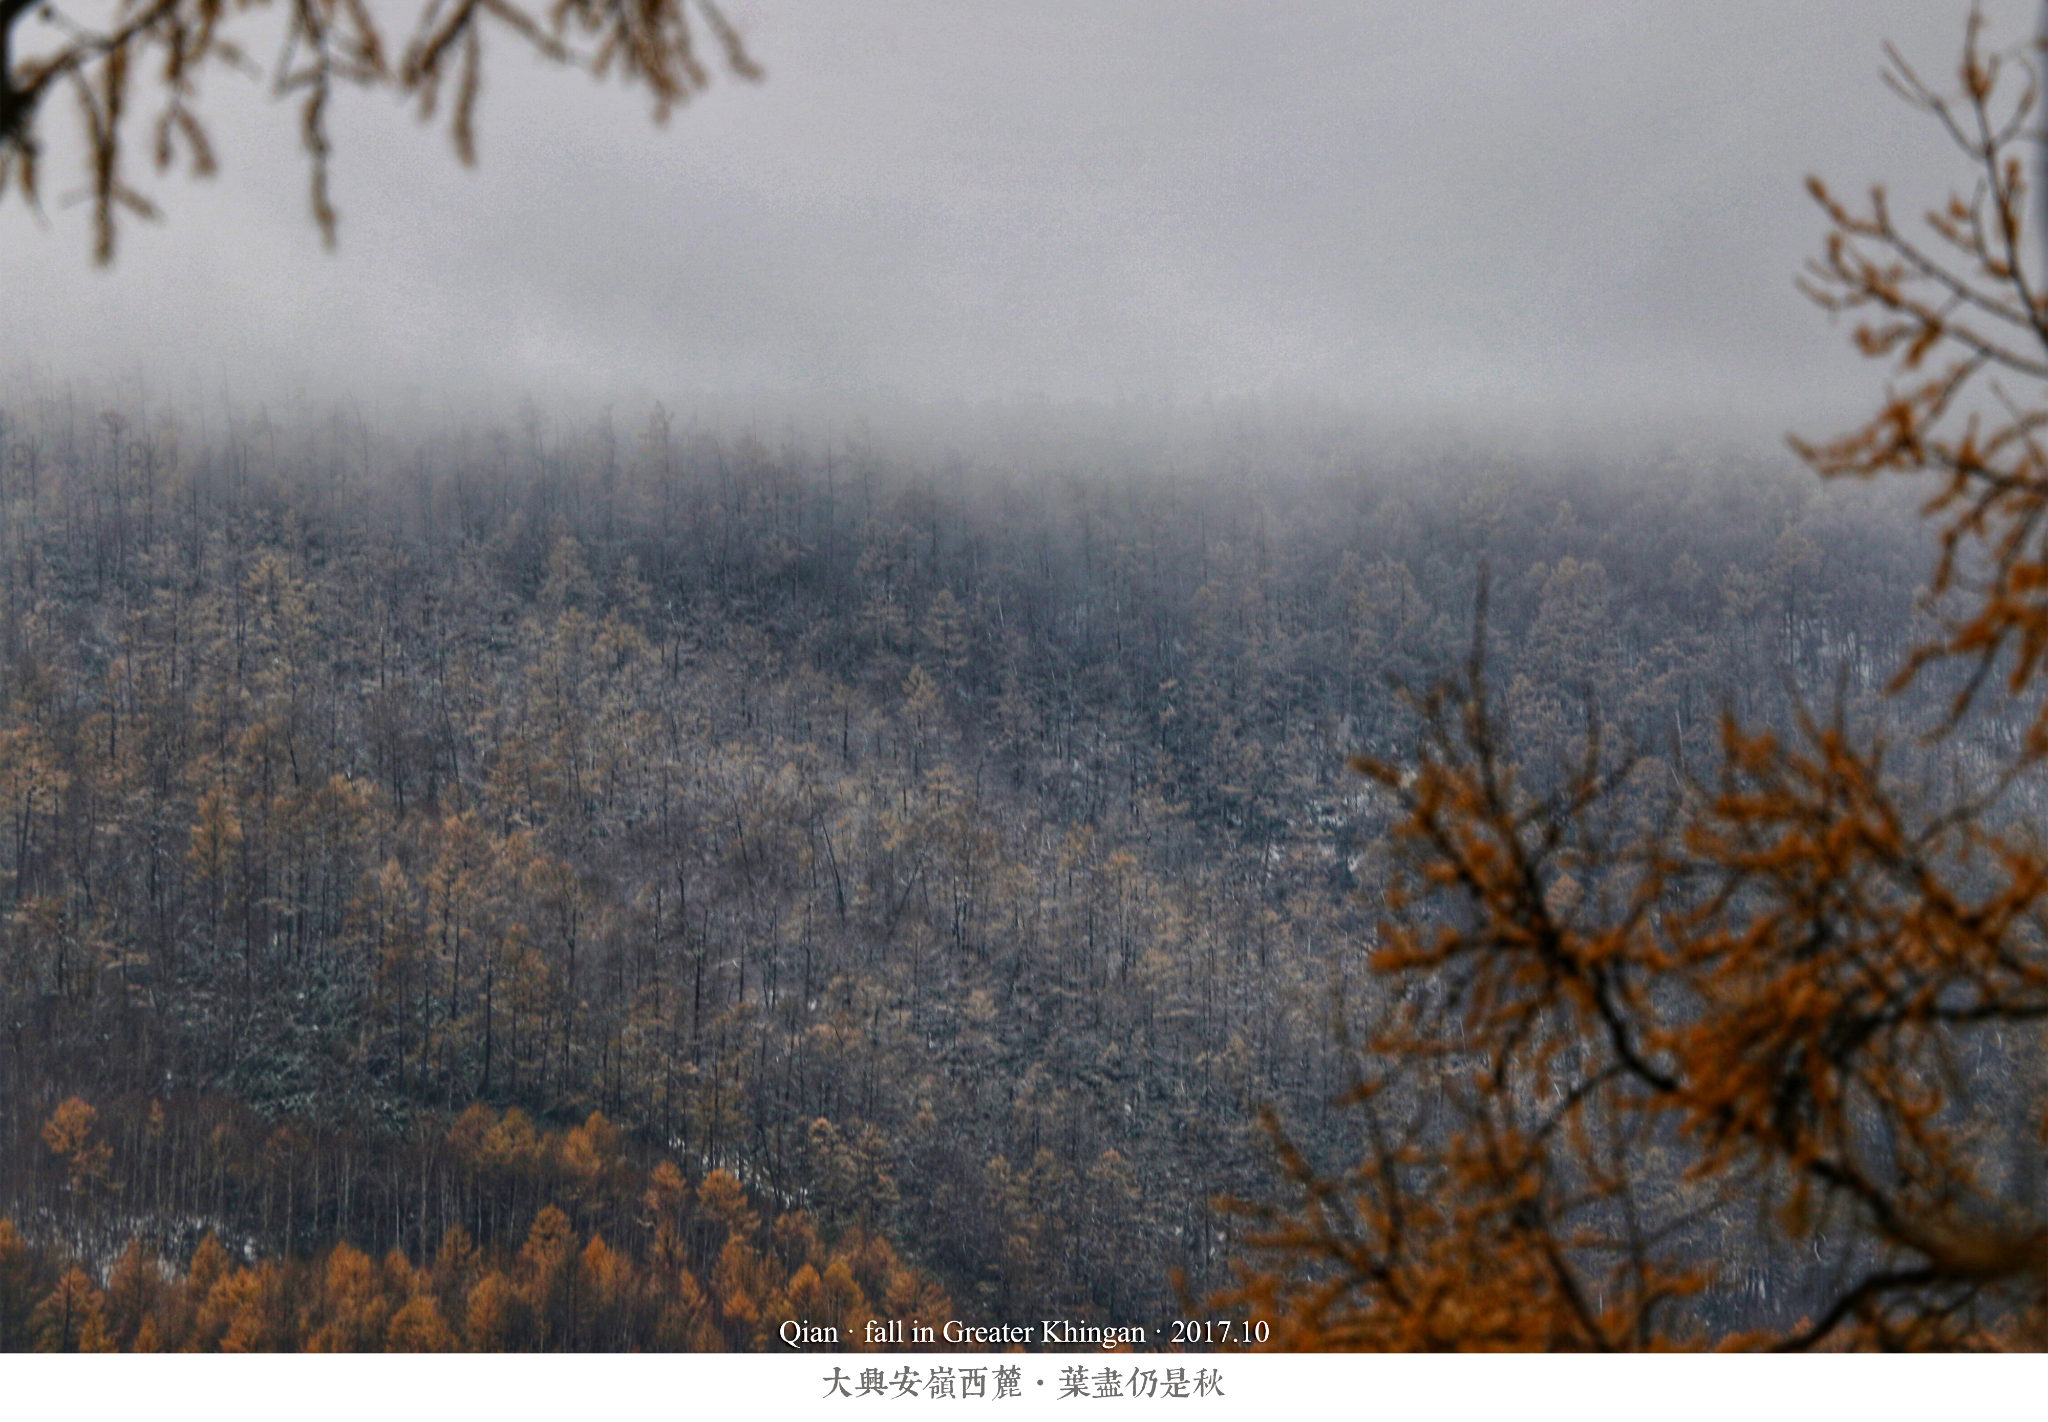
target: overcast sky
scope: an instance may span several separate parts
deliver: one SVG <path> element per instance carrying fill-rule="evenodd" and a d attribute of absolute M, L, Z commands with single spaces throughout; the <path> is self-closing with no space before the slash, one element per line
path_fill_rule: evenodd
<path fill-rule="evenodd" d="M 485 83 L 481 167 L 470 172 L 386 96 L 349 98 L 336 114 L 340 251 L 325 253 L 308 218 L 293 115 L 233 75 L 209 85 L 223 172 L 215 181 L 152 180 L 169 220 L 127 225 L 113 270 L 91 268 L 86 207 L 55 202 L 41 224 L 14 198 L 0 208 L 0 370 L 256 400 L 285 397 L 587 402 L 1004 400 L 1168 400 L 1305 394 L 1382 410 L 1506 421 L 1736 421 L 1760 431 L 1831 428 L 1866 407 L 1874 379 L 1790 282 L 1822 230 L 1802 180 L 1817 171 L 1848 192 L 1885 177 L 1902 196 L 1932 197 L 1952 168 L 1935 133 L 1879 84 L 1884 39 L 1949 80 L 1966 6 L 1922 0 L 1610 0 L 1358 0 L 1324 3 L 729 0 L 768 79 L 760 87 L 726 81 L 657 130 L 640 95 L 537 69 L 501 38 Z M 1988 5 L 1995 44 L 2025 40 L 2033 7 Z M 57 197 L 74 182 L 60 143 L 45 183 Z M 60 106 L 51 136 L 66 140 L 76 120 Z"/>

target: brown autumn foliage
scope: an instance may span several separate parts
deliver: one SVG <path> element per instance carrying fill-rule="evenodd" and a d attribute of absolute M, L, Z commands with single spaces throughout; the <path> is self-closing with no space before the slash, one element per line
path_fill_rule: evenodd
<path fill-rule="evenodd" d="M 447 97 L 450 135 L 463 163 L 476 161 L 475 117 L 487 35 L 510 37 L 546 61 L 643 87 L 651 97 L 657 123 L 709 84 L 704 35 L 737 78 L 761 78 L 737 31 L 712 0 L 661 0 L 631 5 L 595 0 L 561 0 L 531 6 L 499 0 L 419 5 L 404 41 L 361 0 L 313 0 L 281 6 L 262 0 L 225 7 L 216 0 L 130 0 L 68 13 L 44 0 L 0 0 L 0 195 L 15 183 L 32 203 L 38 198 L 43 105 L 60 89 L 72 94 L 86 137 L 85 166 L 94 204 L 96 261 L 112 260 L 117 211 L 154 218 L 157 206 L 130 183 L 123 165 L 139 135 L 128 131 L 142 117 L 145 146 L 158 172 L 182 162 L 195 177 L 211 175 L 217 160 L 198 106 L 203 78 L 254 69 L 247 50 L 259 40 L 251 12 L 282 11 L 285 44 L 269 76 L 275 93 L 297 98 L 301 141 L 311 168 L 311 211 L 329 246 L 339 219 L 328 192 L 329 105 L 340 87 L 394 90 L 430 121 Z M 54 22 L 33 32 L 57 38 L 37 46 L 28 23 L 34 15 Z"/>
<path fill-rule="evenodd" d="M 98 1111 L 81 1098 L 71 1097 L 62 1103 L 44 1126 L 41 1134 L 50 1151 L 63 1162 L 69 1175 L 71 1187 L 76 1190 L 86 1181 L 104 1177 L 112 1154 L 109 1144 L 94 1138 Z"/>
<path fill-rule="evenodd" d="M 210 1231 L 198 1242 L 180 1275 L 139 1239 L 131 1239 L 101 1287 L 87 1270 L 58 1252 L 29 1246 L 9 1220 L 0 1219 L 0 1351 L 354 1352 L 744 1350 L 776 1346 L 775 1331 L 786 1319 L 835 1329 L 847 1348 L 865 1348 L 865 1324 L 878 1315 L 946 1318 L 953 1306 L 937 1284 L 901 1260 L 886 1240 L 853 1225 L 828 1242 L 809 1215 L 791 1210 L 765 1222 L 755 1199 L 730 1172 L 716 1169 L 691 1186 L 671 1162 L 650 1171 L 640 1202 L 652 1240 L 638 1253 L 615 1247 L 599 1231 L 584 1232 L 554 1203 L 538 1209 L 518 1246 L 478 1247 L 464 1228 L 452 1225 L 432 1257 L 415 1261 L 396 1247 L 379 1260 L 343 1240 L 312 1257 L 238 1258 Z M 585 1137 L 608 1128 L 594 1115 Z"/>
<path fill-rule="evenodd" d="M 1356 1163 L 1331 1170 L 1267 1120 L 1297 1194 L 1289 1208 L 1252 1208 L 1261 1254 L 1229 1297 L 1272 1322 L 1275 1345 L 1294 1348 L 2036 1348 L 2048 1343 L 2048 1224 L 2035 1183 L 2044 1134 L 2041 1023 L 2048 1015 L 2048 848 L 2014 803 L 2048 758 L 2048 701 L 2039 678 L 2048 641 L 2048 397 L 2048 299 L 2027 269 L 2027 171 L 2039 74 L 2024 55 L 1987 53 L 1973 12 L 1953 97 L 1936 91 L 1891 51 L 1890 85 L 1944 128 L 1971 163 L 1973 190 L 1928 215 L 1929 243 L 1896 222 L 1880 187 L 1859 211 L 1812 181 L 1831 231 L 1803 286 L 1826 310 L 1860 316 L 1854 343 L 1898 378 L 1875 417 L 1840 440 L 1794 446 L 1823 476 L 1932 475 L 1940 552 L 1931 587 L 1944 630 L 1910 659 L 1895 685 L 1961 668 L 1950 716 L 1925 744 L 1889 748 L 1839 715 L 1805 715 L 1796 737 L 1753 732 L 1724 716 L 1717 769 L 1702 774 L 1614 748 L 1592 706 L 1577 762 L 1555 773 L 1518 760 L 1484 669 L 1484 589 L 1473 652 L 1462 677 L 1418 698 L 1424 739 L 1407 759 L 1359 757 L 1354 768 L 1399 804 L 1401 861 L 1373 959 L 1383 998 L 1355 1042 Z M 1966 714 L 1997 693 L 2040 702 L 2030 732 L 1989 757 Z M 1930 798 L 1895 767 L 1916 750 L 1981 788 Z M 1779 1309 L 1737 1309 L 1753 1263 L 1802 1281 Z"/>

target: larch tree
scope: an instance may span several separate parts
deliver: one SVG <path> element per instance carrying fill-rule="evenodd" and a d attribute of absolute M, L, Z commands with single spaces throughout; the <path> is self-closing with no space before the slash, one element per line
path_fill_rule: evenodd
<path fill-rule="evenodd" d="M 105 1351 L 103 1296 L 82 1269 L 74 1266 L 66 1271 L 55 1287 L 37 1307 L 29 1322 L 35 1337 L 35 1351 L 62 1353 Z"/>
<path fill-rule="evenodd" d="M 29 1325 L 33 1301 L 34 1270 L 30 1251 L 10 1219 L 0 1217 L 0 1351 L 24 1351 L 30 1346 L 32 1337 Z"/>
<path fill-rule="evenodd" d="M 1270 1322 L 1276 1345 L 1308 1348 L 2039 1347 L 2048 1337 L 2048 1218 L 2041 1195 L 2043 1022 L 2048 1020 L 2048 848 L 2036 826 L 2048 731 L 2042 672 L 2048 632 L 2048 299 L 2027 234 L 2039 71 L 2025 52 L 1988 53 L 1973 11 L 1953 94 L 1928 84 L 1893 50 L 1887 82 L 1950 136 L 1971 168 L 1965 189 L 1915 227 L 1897 221 L 1881 186 L 1859 207 L 1810 182 L 1830 229 L 1801 286 L 1826 310 L 1855 316 L 1854 344 L 1893 374 L 1877 415 L 1841 439 L 1793 446 L 1824 477 L 1931 476 L 1939 547 L 1930 607 L 1941 630 L 1897 675 L 1955 687 L 1949 717 L 1926 739 L 1891 747 L 1846 712 L 1808 715 L 1785 737 L 1723 718 L 1717 763 L 1705 770 L 1628 753 L 1591 704 L 1568 755 L 1525 748 L 1487 677 L 1483 583 L 1472 654 L 1462 675 L 1415 699 L 1422 731 L 1406 754 L 1361 755 L 1353 765 L 1396 808 L 1395 861 L 1366 1001 L 1341 1011 L 1355 1073 L 1341 1100 L 1357 1132 L 1354 1162 L 1331 1167 L 1268 1114 L 1292 1199 L 1261 1208 L 1234 1300 Z M 2028 729 L 2014 738 L 1970 719 L 2003 696 Z M 1908 770 L 1943 765 L 1959 788 L 1928 794 Z"/>
<path fill-rule="evenodd" d="M 282 28 L 284 42 L 268 76 L 274 94 L 293 99 L 310 175 L 310 209 L 326 243 L 334 245 L 339 220 L 329 192 L 331 102 L 343 87 L 396 93 L 429 121 L 444 116 L 456 153 L 466 165 L 477 158 L 476 117 L 487 39 L 505 38 L 547 61 L 638 86 L 649 95 L 657 123 L 710 84 L 712 61 L 744 80 L 762 77 L 739 32 L 712 0 L 558 0 L 543 6 L 508 0 L 429 0 L 402 24 L 367 0 L 261 0 L 229 6 L 214 0 L 0 0 L 0 197 L 15 188 L 32 204 L 38 198 L 46 112 L 57 94 L 70 96 L 85 133 L 84 166 L 94 208 L 96 261 L 112 261 L 119 213 L 155 218 L 159 208 L 132 182 L 130 160 L 138 141 L 159 173 L 182 165 L 194 176 L 210 176 L 218 163 L 201 109 L 205 80 L 256 71 L 248 52 L 277 38 L 264 24 Z"/>

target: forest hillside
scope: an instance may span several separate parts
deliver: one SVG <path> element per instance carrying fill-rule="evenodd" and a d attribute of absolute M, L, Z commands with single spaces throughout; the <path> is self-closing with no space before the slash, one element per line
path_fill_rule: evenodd
<path fill-rule="evenodd" d="M 245 1295 L 286 1300 L 245 1325 L 272 1347 L 408 1328 L 447 1346 L 750 1346 L 758 1317 L 836 1288 L 840 1316 L 946 1296 L 958 1316 L 1153 1319 L 1228 1282 L 1236 1228 L 1211 1202 L 1271 1191 L 1264 1105 L 1341 1159 L 1357 1125 L 1324 1108 L 1347 1084 L 1340 1018 L 1366 1001 L 1394 807 L 1344 767 L 1413 738 L 1404 696 L 1468 656 L 1481 567 L 1489 570 L 1489 673 L 1526 764 L 1564 763 L 1597 705 L 1605 734 L 1637 746 L 1646 785 L 1712 758 L 1724 707 L 1753 725 L 1790 725 L 1801 702 L 1908 722 L 1946 703 L 1936 678 L 1887 703 L 1883 683 L 1923 634 L 1924 545 L 1908 510 L 1869 489 L 1822 488 L 1797 464 L 1681 452 L 1609 461 L 1301 446 L 1250 431 L 1184 460 L 1146 451 L 1009 468 L 898 457 L 856 440 L 810 448 L 647 419 L 381 436 L 356 416 L 211 419 L 38 391 L 0 408 L 0 1206 L 0 1330 L 76 1343 L 65 1299 L 100 1297 L 102 1340 L 221 1344 Z M 1944 748 L 1927 775 L 1968 779 L 1977 747 L 2015 733 L 1994 718 Z M 1782 1263 L 1758 1256 L 1726 1308 L 1772 1308 Z"/>

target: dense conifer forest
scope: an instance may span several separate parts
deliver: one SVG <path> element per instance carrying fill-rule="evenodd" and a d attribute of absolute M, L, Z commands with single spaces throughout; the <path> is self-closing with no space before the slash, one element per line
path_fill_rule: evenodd
<path fill-rule="evenodd" d="M 1352 754 L 1396 755 L 1417 731 L 1404 696 L 1468 657 L 1483 566 L 1489 677 L 1525 764 L 1567 763 L 1592 710 L 1652 785 L 1713 759 L 1724 708 L 1751 725 L 1790 725 L 1801 703 L 1908 720 L 1943 699 L 1935 682 L 1885 703 L 1884 682 L 1924 635 L 1925 536 L 1884 489 L 1822 487 L 1789 457 L 1758 462 L 1685 450 L 1599 460 L 1312 433 L 1248 410 L 1188 420 L 1168 438 L 1079 438 L 1001 463 L 840 436 L 809 443 L 647 415 L 383 434 L 361 416 L 117 408 L 68 392 L 28 391 L 0 406 L 0 1206 L 0 1347 L 748 1347 L 774 1320 L 934 1313 L 1155 1323 L 1230 1282 L 1238 1225 L 1213 1202 L 1273 1193 L 1264 1106 L 1331 1159 L 1350 1150 L 1344 1024 L 1366 1002 L 1394 808 L 1345 767 Z M 1954 778 L 2011 729 L 1992 718 L 1926 765 Z M 1732 1283 L 1765 1301 L 1779 1284 L 1767 1259 Z"/>

